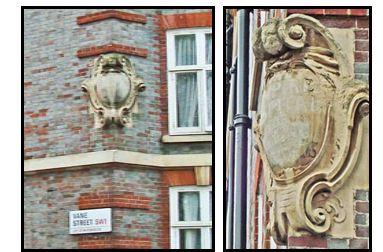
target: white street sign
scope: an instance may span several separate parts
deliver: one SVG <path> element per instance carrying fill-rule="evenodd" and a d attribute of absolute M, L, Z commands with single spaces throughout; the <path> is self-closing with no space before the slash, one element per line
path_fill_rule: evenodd
<path fill-rule="evenodd" d="M 69 211 L 69 226 L 70 234 L 80 234 L 91 233 L 110 232 L 112 231 L 111 212 L 111 208 L 105 208 L 101 209 L 95 209 L 75 211 Z"/>

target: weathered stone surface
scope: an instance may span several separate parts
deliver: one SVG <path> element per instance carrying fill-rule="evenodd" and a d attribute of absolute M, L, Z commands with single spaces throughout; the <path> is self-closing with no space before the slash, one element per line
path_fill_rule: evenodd
<path fill-rule="evenodd" d="M 353 73 L 354 71 L 354 62 L 355 42 L 354 44 L 355 38 L 355 34 L 353 29 L 352 29 L 351 29 L 329 28 L 329 30 L 333 36 L 335 41 L 338 43 L 342 50 L 343 54 L 346 58 L 347 60 L 344 62 L 346 63 L 348 68 L 350 68 L 350 72 Z M 356 68 L 355 71 L 356 73 Z"/>
<path fill-rule="evenodd" d="M 109 125 L 115 123 L 122 126 L 133 127 L 132 116 L 133 113 L 138 114 L 138 106 L 136 100 L 139 93 L 145 91 L 145 86 L 142 78 L 138 77 L 132 64 L 128 58 L 121 54 L 112 53 L 103 55 L 94 60 L 91 78 L 83 82 L 82 89 L 88 95 L 89 103 L 89 110 L 94 116 L 96 128 L 101 128 Z"/>
<path fill-rule="evenodd" d="M 367 84 L 353 79 L 354 75 L 354 44 L 348 40 L 354 40 L 354 31 L 334 29 L 335 36 L 315 19 L 304 15 L 292 15 L 282 20 L 271 20 L 255 32 L 253 49 L 257 60 L 261 61 L 268 60 L 266 71 L 266 83 L 262 93 L 261 103 L 254 129 L 257 137 L 257 142 L 266 172 L 268 199 L 271 205 L 269 226 L 274 239 L 278 244 L 286 244 L 288 237 L 299 237 L 307 233 L 329 235 L 334 238 L 332 246 L 347 247 L 346 241 L 336 240 L 337 238 L 354 237 L 354 205 L 353 194 L 356 189 L 368 189 L 368 149 L 361 146 L 368 146 L 369 89 Z M 364 236 L 364 228 L 360 227 L 358 232 Z"/>

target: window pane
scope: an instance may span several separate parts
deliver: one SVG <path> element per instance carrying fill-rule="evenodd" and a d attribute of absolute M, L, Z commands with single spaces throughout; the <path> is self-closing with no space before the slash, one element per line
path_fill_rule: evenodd
<path fill-rule="evenodd" d="M 175 36 L 176 58 L 176 64 L 177 66 L 184 65 L 196 65 L 196 41 L 195 36 L 196 35 L 193 34 L 189 35 L 179 35 Z"/>
<path fill-rule="evenodd" d="M 179 221 L 200 221 L 199 193 L 200 192 L 180 192 L 179 195 Z"/>
<path fill-rule="evenodd" d="M 212 248 L 211 244 L 212 246 L 212 236 L 213 236 L 212 232 L 212 228 L 209 229 L 210 234 L 210 238 L 209 236 L 210 240 L 209 238 L 210 242 L 209 247 L 207 248 L 211 249 Z"/>
<path fill-rule="evenodd" d="M 210 220 L 212 220 L 212 192 L 209 192 L 209 205 L 210 213 L 209 211 Z"/>
<path fill-rule="evenodd" d="M 212 64 L 212 34 L 206 34 L 205 37 L 205 46 L 206 50 L 205 51 L 206 53 L 205 58 L 206 64 Z"/>
<path fill-rule="evenodd" d="M 176 82 L 177 104 L 177 127 L 198 127 L 199 122 L 198 105 L 198 99 L 197 76 L 197 72 L 192 72 L 190 73 L 180 73 L 176 74 Z"/>
<path fill-rule="evenodd" d="M 212 124 L 212 71 L 207 71 L 206 74 L 207 92 L 207 105 L 208 121 L 207 123 L 210 128 Z"/>
<path fill-rule="evenodd" d="M 201 247 L 201 230 L 199 229 L 180 229 L 180 248 L 183 249 L 200 249 Z"/>

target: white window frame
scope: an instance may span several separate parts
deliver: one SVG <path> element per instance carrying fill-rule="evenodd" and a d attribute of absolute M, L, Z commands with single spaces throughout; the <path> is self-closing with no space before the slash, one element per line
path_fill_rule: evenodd
<path fill-rule="evenodd" d="M 212 191 L 212 186 L 179 186 L 177 187 L 169 187 L 170 205 L 170 226 L 171 248 L 174 249 L 179 249 L 180 245 L 179 230 L 184 229 L 190 229 L 197 228 L 201 230 L 201 249 L 208 249 L 212 248 L 212 221 L 213 215 L 210 220 L 210 214 L 209 195 Z M 179 192 L 199 192 L 200 194 L 200 221 L 178 221 L 179 213 L 178 198 Z"/>
<path fill-rule="evenodd" d="M 212 64 L 205 63 L 206 52 L 205 43 L 205 38 L 206 34 L 212 34 L 211 28 L 188 28 L 186 29 L 176 29 L 167 31 L 167 54 L 168 86 L 169 133 L 171 135 L 205 134 L 211 134 L 212 130 L 212 125 L 208 125 L 208 110 L 207 105 L 208 101 L 206 76 L 207 78 L 207 71 L 212 71 Z M 197 72 L 198 112 L 199 121 L 198 123 L 198 127 L 177 127 L 177 115 L 176 92 L 176 74 L 184 72 Z M 194 34 L 196 38 L 196 50 L 197 54 L 196 58 L 197 62 L 196 65 L 176 66 L 176 57 L 175 36 L 180 35 L 188 35 L 190 34 Z"/>

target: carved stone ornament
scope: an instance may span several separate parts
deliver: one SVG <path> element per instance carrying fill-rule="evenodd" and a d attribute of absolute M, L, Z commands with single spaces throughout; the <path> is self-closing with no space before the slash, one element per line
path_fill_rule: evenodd
<path fill-rule="evenodd" d="M 253 50 L 257 61 L 267 61 L 265 85 L 261 95 L 261 100 L 254 129 L 256 136 L 256 140 L 266 171 L 267 195 L 270 206 L 270 222 L 268 228 L 277 244 L 285 244 L 289 236 L 299 236 L 305 233 L 324 234 L 329 232 L 335 223 L 342 223 L 346 217 L 343 199 L 337 195 L 337 191 L 344 186 L 355 166 L 361 147 L 362 132 L 364 125 L 362 121 L 369 113 L 369 88 L 367 84 L 354 79 L 340 47 L 327 28 L 314 18 L 304 15 L 296 14 L 283 19 L 272 19 L 256 30 L 253 40 Z"/>
<path fill-rule="evenodd" d="M 109 54 L 102 55 L 95 59 L 93 68 L 91 72 L 91 77 L 85 81 L 82 86 L 82 90 L 88 95 L 89 101 L 89 111 L 94 114 L 95 126 L 97 128 L 101 128 L 110 125 L 111 123 L 115 123 L 121 126 L 132 127 L 132 113 L 136 113 L 138 112 L 136 100 L 139 92 L 145 91 L 145 86 L 142 79 L 137 76 L 132 64 L 126 56 L 122 54 L 111 53 Z"/>

